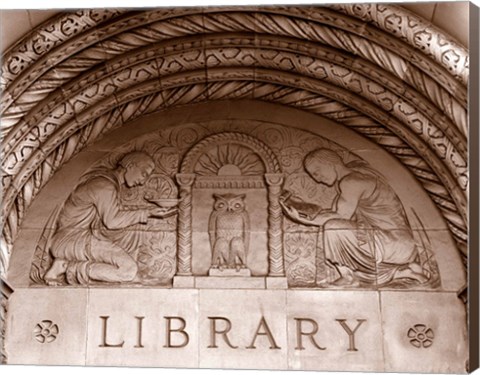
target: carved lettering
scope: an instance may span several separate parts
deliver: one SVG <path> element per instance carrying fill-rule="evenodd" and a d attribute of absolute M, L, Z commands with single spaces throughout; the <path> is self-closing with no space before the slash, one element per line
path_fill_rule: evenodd
<path fill-rule="evenodd" d="M 216 341 L 217 334 L 222 336 L 225 343 L 231 348 L 236 349 L 239 347 L 233 345 L 230 341 L 227 335 L 231 329 L 232 325 L 229 319 L 222 317 L 207 317 L 210 321 L 210 344 L 207 348 L 218 348 Z M 225 322 L 225 328 L 222 330 L 217 330 L 216 322 L 221 321 Z"/>
<path fill-rule="evenodd" d="M 245 348 L 250 349 L 256 349 L 255 342 L 258 336 L 262 335 L 263 336 L 267 336 L 268 339 L 270 343 L 270 349 L 281 349 L 276 343 L 273 336 L 271 331 L 264 317 L 262 316 L 254 336 L 251 343 L 248 347 Z M 263 327 L 263 331 L 261 331 L 262 329 Z"/>
<path fill-rule="evenodd" d="M 186 326 L 186 322 L 183 318 L 179 317 L 167 316 L 169 317 L 164 317 L 166 320 L 166 343 L 163 347 L 170 348 L 182 348 L 188 345 L 189 341 L 189 335 L 185 330 Z M 183 336 L 184 340 L 181 344 L 172 344 L 172 332 L 175 332 Z M 176 320 L 180 322 L 180 327 L 172 329 L 172 320 Z"/>
<path fill-rule="evenodd" d="M 347 319 L 336 319 L 348 335 L 349 337 L 349 347 L 346 351 L 358 351 L 358 350 L 355 346 L 355 333 L 360 326 L 367 320 L 365 319 L 357 319 L 357 325 L 353 330 L 347 325 L 346 320 Z"/>
<path fill-rule="evenodd" d="M 111 316 L 100 316 L 100 319 L 102 319 L 102 341 L 99 347 L 107 347 L 122 348 L 124 344 L 124 341 L 118 344 L 108 344 L 107 341 L 107 322 L 110 317 Z"/>
<path fill-rule="evenodd" d="M 314 337 L 318 330 L 318 325 L 316 321 L 312 319 L 306 318 L 294 318 L 296 322 L 297 340 L 297 346 L 294 348 L 297 350 L 305 350 L 302 341 L 302 336 L 308 336 L 311 342 L 317 349 L 322 350 L 326 350 L 326 347 L 322 347 L 316 342 Z M 311 324 L 312 328 L 311 332 L 304 332 L 302 328 L 302 322 L 307 322 Z"/>
<path fill-rule="evenodd" d="M 146 317 L 140 317 L 136 316 L 135 318 L 137 321 L 137 344 L 133 347 L 138 348 L 144 348 L 142 341 L 143 319 Z"/>

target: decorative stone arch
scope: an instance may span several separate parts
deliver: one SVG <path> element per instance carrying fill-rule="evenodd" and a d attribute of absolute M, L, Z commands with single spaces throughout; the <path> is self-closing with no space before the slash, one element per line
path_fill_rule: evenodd
<path fill-rule="evenodd" d="M 258 139 L 246 134 L 235 132 L 225 132 L 210 136 L 195 145 L 185 156 L 182 161 L 180 169 L 180 173 L 194 173 L 194 167 L 201 155 L 213 146 L 214 147 L 226 144 L 236 144 L 244 146 L 253 150 L 257 154 L 259 155 L 263 163 L 268 174 L 277 173 L 282 173 L 281 168 L 276 156 L 270 148 Z"/>
<path fill-rule="evenodd" d="M 273 277 L 281 277 L 285 276 L 282 236 L 282 211 L 279 201 L 283 180 L 283 176 L 279 162 L 273 151 L 261 141 L 249 135 L 237 132 L 225 132 L 218 134 L 212 135 L 197 143 L 183 158 L 180 169 L 180 173 L 175 176 L 180 187 L 179 192 L 180 200 L 178 218 L 178 238 L 177 247 L 178 270 L 177 275 L 182 276 L 192 276 L 192 188 L 197 176 L 195 168 L 200 158 L 212 148 L 224 145 L 238 145 L 249 149 L 259 157 L 264 167 L 263 176 L 267 186 L 268 196 L 268 247 L 269 269 L 268 276 Z"/>
<path fill-rule="evenodd" d="M 2 64 L 2 158 L 3 220 L 0 260 L 0 274 L 6 274 L 13 244 L 28 209 L 37 195 L 53 175 L 78 152 L 112 130 L 142 116 L 167 109 L 199 102 L 253 99 L 302 109 L 340 122 L 373 140 L 408 167 L 432 198 L 443 215 L 465 261 L 467 254 L 467 195 L 468 190 L 467 139 L 467 109 L 468 51 L 450 37 L 417 16 L 398 6 L 381 4 L 340 4 L 320 7 L 248 7 L 166 8 L 133 12 L 126 10 L 88 10 L 64 13 L 47 21 L 8 50 Z M 167 36 L 162 29 L 171 30 Z"/>
<path fill-rule="evenodd" d="M 31 32 L 5 53 L 1 68 L 0 101 L 2 152 L 2 236 L 0 240 L 0 278 L 6 275 L 13 288 L 26 289 L 37 298 L 43 294 L 29 283 L 29 269 L 40 230 L 53 209 L 63 202 L 92 163 L 106 156 L 122 142 L 164 127 L 204 121 L 221 112 L 221 121 L 252 120 L 310 130 L 348 148 L 360 150 L 363 158 L 401 190 L 398 196 L 411 207 L 428 207 L 428 229 L 435 233 L 432 244 L 437 256 L 442 289 L 431 293 L 405 291 L 412 299 L 398 298 L 405 292 L 384 290 L 378 297 L 381 325 L 385 306 L 390 308 L 392 319 L 398 321 L 400 309 L 413 319 L 411 327 L 421 327 L 429 320 L 424 307 L 438 296 L 436 308 L 449 323 L 446 330 L 434 327 L 441 363 L 456 341 L 455 372 L 465 371 L 466 322 L 463 303 L 457 298 L 459 289 L 465 297 L 468 227 L 468 111 L 469 51 L 430 23 L 394 4 L 342 4 L 323 6 L 168 8 L 139 10 L 81 10 L 57 15 Z M 289 297 L 306 293 L 292 290 L 288 299 L 292 305 L 308 305 L 317 310 L 325 307 L 325 294 L 319 291 L 299 300 Z M 194 170 L 184 170 L 175 177 L 181 188 L 182 205 L 188 203 L 188 190 L 196 181 Z M 263 173 L 274 208 L 283 181 L 280 173 Z M 281 250 L 273 248 L 269 271 L 278 287 L 282 274 Z M 374 305 L 365 293 L 348 291 L 344 294 L 353 302 L 345 312 L 356 310 L 358 300 L 366 309 Z M 22 303 L 20 292 L 11 302 L 32 318 L 42 311 L 40 304 Z M 15 317 L 11 331 L 25 332 L 37 323 Z M 124 291 L 110 290 L 111 297 L 128 294 L 124 306 L 139 306 L 142 302 Z M 184 256 L 179 263 L 180 275 L 189 275 L 189 258 Z M 407 327 L 399 327 L 381 332 L 412 332 Z M 92 292 L 71 287 L 71 296 Z M 331 305 L 336 309 L 342 300 L 338 292 Z M 431 363 L 423 361 L 425 350 L 419 349 L 419 361 L 431 367 Z M 382 345 L 396 345 L 391 335 Z M 23 352 L 28 346 L 17 340 L 23 347 L 10 353 Z M 269 213 L 265 202 L 262 220 Z M 161 304 L 166 301 L 159 297 L 153 299 Z M 208 306 L 218 302 L 206 299 Z M 254 108 L 258 118 L 250 117 Z M 261 250 L 266 253 L 266 239 Z"/>

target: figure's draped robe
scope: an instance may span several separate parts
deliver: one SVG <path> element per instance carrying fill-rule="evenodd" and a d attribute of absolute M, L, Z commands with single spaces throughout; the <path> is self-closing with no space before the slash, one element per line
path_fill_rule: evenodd
<path fill-rule="evenodd" d="M 143 210 L 133 211 L 123 210 L 119 199 L 120 183 L 113 171 L 105 169 L 96 171 L 87 175 L 68 198 L 59 214 L 55 233 L 52 239 L 51 253 L 56 258 L 68 260 L 67 279 L 68 284 L 85 284 L 89 282 L 88 268 L 96 262 L 115 264 L 115 260 L 108 256 L 116 251 L 124 251 L 129 254 L 138 245 L 139 237 L 136 231 L 128 230 L 129 226 L 138 223 L 147 223 L 147 212 Z"/>
<path fill-rule="evenodd" d="M 380 177 L 367 173 L 368 178 L 374 178 L 377 184 L 371 196 L 361 198 L 351 220 L 331 220 L 325 224 L 324 241 L 326 258 L 335 265 L 345 266 L 349 268 L 359 280 L 365 283 L 381 285 L 390 282 L 399 268 L 403 268 L 415 260 L 418 255 L 412 231 L 400 200 L 389 185 Z"/>

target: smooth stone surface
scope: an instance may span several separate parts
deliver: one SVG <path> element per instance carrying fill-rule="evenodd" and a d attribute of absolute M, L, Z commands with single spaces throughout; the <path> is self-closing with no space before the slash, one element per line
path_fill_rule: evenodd
<path fill-rule="evenodd" d="M 10 269 L 8 275 L 8 280 L 10 284 L 16 288 L 28 288 L 31 282 L 30 277 L 33 259 L 35 254 L 34 252 L 39 240 L 42 235 L 43 230 L 39 229 L 22 229 L 19 234 L 15 249 L 15 256 L 12 256 L 9 265 Z"/>
<path fill-rule="evenodd" d="M 455 293 L 408 291 L 309 290 L 232 290 L 125 288 L 115 290 L 99 287 L 90 289 L 70 288 L 42 288 L 18 289 L 11 295 L 8 318 L 6 347 L 10 364 L 58 364 L 128 366 L 279 369 L 336 371 L 450 372 L 455 373 L 465 372 L 467 354 L 467 339 L 465 307 Z M 51 321 L 47 328 L 54 333 L 53 323 L 59 329 L 55 339 L 47 343 L 37 342 L 35 328 L 42 321 Z"/>
<path fill-rule="evenodd" d="M 209 271 L 209 276 L 220 277 L 250 277 L 251 273 L 249 269 L 245 268 L 239 269 L 227 269 L 211 268 Z"/>
<path fill-rule="evenodd" d="M 87 289 L 57 288 L 53 289 L 41 288 L 29 289 L 17 288 L 8 300 L 8 311 L 6 329 L 6 349 L 8 356 L 8 364 L 67 365 L 86 365 L 85 361 L 87 333 Z M 41 338 L 37 339 L 38 333 L 45 334 L 45 342 L 40 342 Z M 36 328 L 39 323 L 42 327 L 50 330 L 41 332 Z M 57 325 L 58 331 L 56 335 L 52 325 Z"/>
<path fill-rule="evenodd" d="M 89 291 L 87 358 L 87 365 L 132 366 L 189 367 L 198 367 L 198 329 L 198 292 L 194 290 L 139 290 L 135 289 L 116 291 L 105 289 L 98 289 Z M 168 336 L 167 321 L 166 317 L 171 317 L 171 346 L 180 346 L 188 342 L 185 347 L 167 347 L 166 337 Z M 102 338 L 103 322 L 102 317 L 108 317 L 106 341 Z M 188 341 L 184 333 L 174 331 L 183 327 L 182 322 L 179 318 L 183 319 L 185 325 L 184 330 L 188 336 Z M 142 336 L 139 342 L 139 319 L 142 320 Z M 117 345 L 123 342 L 122 347 L 101 347 L 102 344 Z"/>
<path fill-rule="evenodd" d="M 383 361 L 382 334 L 379 293 L 375 292 L 332 291 L 287 291 L 287 298 L 289 362 L 289 368 L 297 370 L 349 371 L 384 371 Z M 298 324 L 303 332 L 313 332 L 315 323 L 318 327 L 318 332 L 314 335 L 315 341 L 323 350 L 317 349 L 307 335 L 302 336 L 302 345 L 305 349 L 298 349 Z M 349 335 L 337 320 L 345 320 L 345 324 L 353 331 L 358 326 L 354 335 L 354 351 L 349 340 Z M 299 323 L 294 318 L 310 319 L 316 322 L 305 321 Z"/>
<path fill-rule="evenodd" d="M 397 292 L 380 292 L 385 358 L 385 371 L 392 372 L 433 372 L 462 373 L 466 372 L 467 350 L 467 339 L 465 306 L 455 293 Z M 425 333 L 429 328 L 433 336 L 431 346 L 424 342 L 429 338 Z M 412 339 L 418 341 L 412 343 Z"/>
<path fill-rule="evenodd" d="M 459 256 L 450 250 L 456 246 L 449 231 L 445 230 L 440 230 L 438 231 L 415 231 L 419 236 L 424 235 L 428 236 L 430 243 L 429 245 L 433 252 L 439 269 L 441 281 L 441 289 L 446 291 L 459 292 L 464 287 L 467 282 L 467 279 L 465 269 Z"/>
<path fill-rule="evenodd" d="M 183 130 L 192 126 L 228 130 L 252 132 L 252 136 L 259 137 L 262 142 L 268 140 L 262 129 L 283 125 L 287 126 L 288 134 L 297 134 L 299 130 L 309 131 L 307 138 L 313 138 L 317 135 L 334 142 L 364 158 L 372 167 L 387 178 L 389 185 L 393 187 L 401 199 L 414 231 L 421 227 L 411 221 L 411 208 L 423 207 L 418 213 L 426 229 L 443 231 L 447 233 L 448 229 L 431 200 L 409 171 L 395 159 L 366 138 L 360 136 L 350 129 L 318 116 L 276 105 L 246 100 L 237 102 L 228 102 L 192 105 L 185 109 L 174 109 L 133 121 L 131 126 L 116 130 L 84 152 L 74 157 L 47 185 L 35 200 L 43 209 L 41 215 L 31 207 L 26 215 L 24 223 L 44 223 L 58 205 L 78 182 L 86 168 L 96 160 L 104 158 L 109 151 L 138 135 L 150 140 L 152 132 L 159 129 L 158 125 L 161 118 L 162 129 L 180 123 Z M 246 255 L 246 263 L 254 276 L 267 276 L 269 268 L 267 225 L 267 200 L 263 189 L 253 189 L 258 193 L 264 194 L 260 197 L 247 191 L 246 206 L 250 212 L 251 225 L 250 238 L 250 248 Z M 206 276 L 211 265 L 212 252 L 207 223 L 213 208 L 212 191 L 193 188 L 193 200 L 192 267 L 192 274 L 199 276 Z M 449 291 L 456 291 L 463 286 L 465 279 L 460 258 L 454 242 L 443 238 L 441 245 L 432 242 L 436 258 L 438 249 L 438 262 L 442 279 L 442 288 Z M 25 286 L 29 285 L 28 274 L 22 264 L 30 264 L 35 246 L 20 246 L 24 243 L 24 234 L 19 234 L 12 252 L 9 275 L 22 275 L 21 280 L 13 279 L 13 286 Z M 290 280 L 303 272 L 308 274 L 298 286 L 314 285 L 315 274 L 311 272 L 319 246 L 295 269 L 285 270 Z M 277 158 L 282 161 L 290 155 L 285 149 L 275 144 Z M 188 282 L 175 280 L 174 287 L 195 287 L 191 278 Z M 286 258 L 291 255 L 290 264 L 298 258 L 296 249 L 288 254 L 288 244 L 284 243 Z M 59 197 L 54 197 L 55 188 L 61 193 Z M 298 167 L 303 171 L 301 160 Z M 34 242 L 27 238 L 29 245 Z M 257 212 L 260 206 L 262 215 Z M 289 220 L 284 218 L 284 223 Z"/>
<path fill-rule="evenodd" d="M 173 281 L 173 287 L 176 288 L 194 288 L 195 286 L 195 278 L 192 276 L 174 276 Z"/>
<path fill-rule="evenodd" d="M 252 290 L 239 291 L 235 290 L 200 290 L 200 300 L 199 335 L 203 338 L 199 350 L 200 361 L 199 365 L 202 368 L 287 369 L 287 339 L 286 334 L 287 330 L 285 314 L 286 295 L 284 291 Z M 231 331 L 227 335 L 232 346 L 239 346 L 235 349 L 228 346 L 221 335 L 217 335 L 216 345 L 219 348 L 208 348 L 212 343 L 204 340 L 210 337 L 212 320 L 207 317 L 227 317 L 231 323 Z M 253 343 L 255 335 L 259 327 L 262 316 L 266 321 L 277 348 L 271 349 L 272 343 L 266 335 L 258 335 Z M 223 321 L 217 321 L 217 331 L 225 330 L 227 322 Z M 265 325 L 258 330 L 265 333 Z"/>
<path fill-rule="evenodd" d="M 269 289 L 287 289 L 288 287 L 287 278 L 285 277 L 266 277 L 266 288 Z"/>
<path fill-rule="evenodd" d="M 265 289 L 265 277 L 245 277 L 237 276 L 223 277 L 225 276 L 219 277 L 212 276 L 206 277 L 195 277 L 195 288 L 216 289 Z"/>

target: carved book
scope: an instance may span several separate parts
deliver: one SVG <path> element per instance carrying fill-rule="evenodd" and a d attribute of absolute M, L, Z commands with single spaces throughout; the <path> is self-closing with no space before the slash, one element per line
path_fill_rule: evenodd
<path fill-rule="evenodd" d="M 478 7 L 465 3 L 379 3 L 278 6 L 235 6 L 1 11 L 3 45 L 1 79 L 2 196 L 0 354 L 2 364 L 107 366 L 439 373 L 467 373 L 478 367 L 478 250 Z"/>

